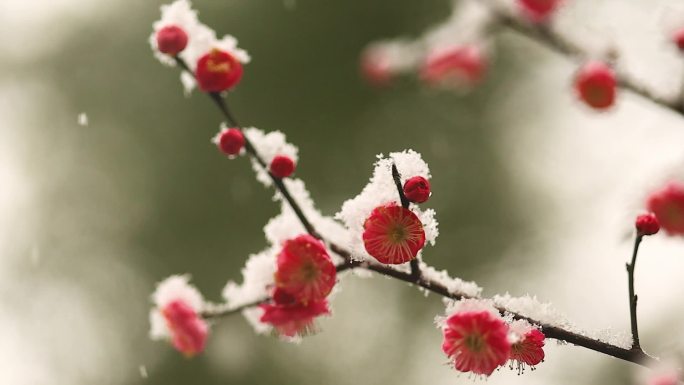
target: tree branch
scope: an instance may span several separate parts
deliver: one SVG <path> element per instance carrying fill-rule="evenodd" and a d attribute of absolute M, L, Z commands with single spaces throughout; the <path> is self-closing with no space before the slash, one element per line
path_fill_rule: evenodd
<path fill-rule="evenodd" d="M 490 0 L 480 0 L 482 4 L 486 5 L 494 17 L 498 20 L 500 24 L 515 32 L 532 40 L 560 54 L 579 60 L 586 60 L 591 56 L 583 47 L 566 36 L 546 24 L 533 25 L 523 21 L 496 5 Z M 658 94 L 648 87 L 623 71 L 617 71 L 617 84 L 622 88 L 629 91 L 662 107 L 678 114 L 684 117 L 684 108 L 679 99 L 670 99 Z"/>
<path fill-rule="evenodd" d="M 307 232 L 318 239 L 323 239 L 311 223 L 307 218 L 299 205 L 294 199 L 281 178 L 277 178 L 270 172 L 269 167 L 264 160 L 259 154 L 247 136 L 245 134 L 245 149 L 249 156 L 256 160 L 261 167 L 270 177 L 277 190 L 283 197 L 288 204 L 293 210 L 295 214 Z M 243 129 L 232 114 L 223 96 L 219 93 L 212 92 L 207 94 L 219 109 L 224 117 L 230 125 L 241 130 Z M 174 59 L 182 69 L 193 76 L 195 76 L 183 59 L 175 55 Z"/>
<path fill-rule="evenodd" d="M 416 273 L 413 269 L 409 273 L 397 270 L 391 267 L 372 262 L 353 260 L 348 250 L 331 242 L 324 240 L 311 223 L 293 198 L 280 178 L 276 178 L 268 171 L 268 167 L 265 162 L 251 142 L 245 136 L 245 148 L 248 153 L 270 176 L 276 188 L 283 196 L 309 234 L 325 242 L 334 253 L 342 257 L 345 262 L 337 266 L 338 272 L 356 268 L 361 268 L 417 286 L 444 297 L 456 300 L 472 297 L 462 293 L 451 291 L 441 283 Z M 499 312 L 511 314 L 516 319 L 526 320 L 532 324 L 539 325 L 546 337 L 569 343 L 602 353 L 613 357 L 645 366 L 650 365 L 658 361 L 641 350 L 626 349 L 561 328 L 557 326 L 545 324 L 523 315 L 511 312 L 504 308 L 499 308 Z M 244 310 L 267 302 L 271 299 L 267 297 L 238 307 L 230 307 L 226 305 L 220 305 L 210 306 L 202 312 L 202 317 L 209 319 L 215 319 L 239 313 Z M 231 124 L 241 129 L 228 108 L 223 97 L 216 93 L 208 93 L 210 97 L 220 110 L 225 119 Z M 175 57 L 176 61 L 182 69 L 192 74 L 192 72 L 182 59 Z M 403 205 L 405 197 L 399 180 L 398 187 Z M 395 183 L 399 174 L 394 165 L 392 173 L 396 172 Z"/>

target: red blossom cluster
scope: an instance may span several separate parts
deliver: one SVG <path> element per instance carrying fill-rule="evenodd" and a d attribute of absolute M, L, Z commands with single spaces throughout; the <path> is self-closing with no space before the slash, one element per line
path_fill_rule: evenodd
<path fill-rule="evenodd" d="M 477 375 L 489 376 L 498 368 L 510 361 L 516 364 L 520 371 L 526 366 L 533 367 L 541 362 L 545 357 L 543 349 L 545 337 L 542 332 L 523 321 L 513 321 L 518 324 L 509 326 L 499 314 L 492 309 L 465 309 L 449 316 L 443 323 L 443 339 L 442 350 L 450 359 L 456 370 L 463 372 L 471 372 Z"/>
<path fill-rule="evenodd" d="M 329 314 L 327 297 L 331 292 L 336 282 L 336 269 L 323 243 L 307 234 L 286 241 L 277 257 L 277 269 L 275 275 L 275 285 L 271 299 L 268 303 L 261 305 L 263 313 L 259 321 L 272 325 L 278 334 L 288 337 L 308 334 L 314 331 L 314 319 L 320 315 Z"/>

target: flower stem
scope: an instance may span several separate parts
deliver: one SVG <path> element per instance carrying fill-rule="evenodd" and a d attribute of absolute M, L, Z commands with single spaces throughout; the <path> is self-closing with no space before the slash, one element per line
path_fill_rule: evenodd
<path fill-rule="evenodd" d="M 401 182 L 401 176 L 394 162 L 391 170 L 393 179 L 399 195 L 402 207 L 408 209 L 410 204 L 410 202 L 406 196 L 405 196 Z M 420 270 L 419 261 L 417 257 L 410 261 L 411 275 L 417 279 L 421 274 Z"/>
<path fill-rule="evenodd" d="M 392 176 L 396 186 L 400 198 L 401 206 L 408 209 L 410 202 L 406 196 L 405 196 L 401 182 L 401 176 L 395 164 L 393 162 L 392 167 Z"/>
<path fill-rule="evenodd" d="M 631 263 L 627 263 L 626 267 L 628 274 L 629 302 L 630 313 L 631 329 L 633 339 L 632 348 L 634 350 L 641 350 L 638 332 L 637 319 L 636 309 L 637 311 L 637 302 L 638 298 L 635 292 L 634 275 L 637 256 L 640 244 L 643 238 L 643 234 L 637 233 L 635 240 L 632 256 Z"/>

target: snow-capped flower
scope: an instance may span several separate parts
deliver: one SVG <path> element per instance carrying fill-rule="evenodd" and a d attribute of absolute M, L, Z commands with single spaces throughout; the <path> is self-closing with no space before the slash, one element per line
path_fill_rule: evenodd
<path fill-rule="evenodd" d="M 540 23 L 548 20 L 561 3 L 563 0 L 517 0 L 517 4 L 523 13 L 531 22 Z"/>
<path fill-rule="evenodd" d="M 151 339 L 170 339 L 174 347 L 187 356 L 193 356 L 203 351 L 209 331 L 208 324 L 199 316 L 203 306 L 203 300 L 201 295 L 196 289 L 188 283 L 189 276 L 175 276 L 170 277 L 159 283 L 152 297 L 155 307 L 150 314 L 151 328 L 150 333 Z"/>
<path fill-rule="evenodd" d="M 235 86 L 241 79 L 243 72 L 242 64 L 230 53 L 214 48 L 206 54 L 199 58 L 195 73 L 200 89 L 206 92 L 223 92 Z"/>
<path fill-rule="evenodd" d="M 473 44 L 462 45 L 436 49 L 428 55 L 421 69 L 420 75 L 422 80 L 429 84 L 454 88 L 469 88 L 473 87 L 482 81 L 486 72 L 488 65 L 488 61 L 485 53 L 480 46 Z"/>
<path fill-rule="evenodd" d="M 250 60 L 250 56 L 245 50 L 238 48 L 236 39 L 230 35 L 226 35 L 220 39 L 216 37 L 216 32 L 199 21 L 197 11 L 193 9 L 189 0 L 177 0 L 172 3 L 161 6 L 161 18 L 153 24 L 153 31 L 149 38 L 149 42 L 157 59 L 164 64 L 172 66 L 176 64 L 172 56 L 163 52 L 158 41 L 158 34 L 165 28 L 174 26 L 182 30 L 187 36 L 187 46 L 178 55 L 188 66 L 194 74 L 198 61 L 201 57 L 214 49 L 229 53 L 241 63 L 246 65 Z M 193 90 L 196 84 L 193 76 L 182 71 L 181 78 L 186 94 Z"/>
<path fill-rule="evenodd" d="M 656 192 L 654 192 L 648 197 L 647 206 L 648 210 L 654 213 L 657 218 L 660 225 L 669 235 L 684 235 L 684 183 L 678 182 L 671 182 Z"/>
<path fill-rule="evenodd" d="M 291 158 L 285 155 L 276 155 L 271 161 L 269 167 L 271 174 L 277 178 L 284 178 L 288 177 L 293 174 L 296 166 L 295 161 Z"/>
<path fill-rule="evenodd" d="M 524 320 L 517 320 L 512 322 L 509 326 L 510 333 L 512 341 L 510 359 L 515 362 L 520 373 L 527 366 L 533 367 L 543 361 L 545 354 L 543 349 L 545 342 L 545 336 L 540 330 L 534 327 L 528 322 Z"/>
<path fill-rule="evenodd" d="M 244 134 L 254 146 L 265 163 L 270 166 L 276 156 L 280 155 L 290 158 L 296 166 L 298 159 L 298 148 L 292 144 L 286 141 L 286 137 L 281 131 L 274 131 L 266 133 L 259 129 L 252 127 L 243 129 Z M 257 175 L 257 180 L 267 187 L 271 187 L 272 181 L 269 175 L 254 158 L 252 161 L 252 166 Z"/>
<path fill-rule="evenodd" d="M 162 51 L 159 45 L 158 36 L 162 30 L 171 26 L 175 27 L 181 30 L 185 33 L 188 40 L 187 45 L 194 45 L 194 36 L 195 32 L 201 24 L 198 19 L 196 11 L 192 9 L 190 1 L 186 0 L 176 0 L 173 3 L 161 6 L 161 18 L 153 24 L 153 32 L 149 39 L 150 44 L 156 56 L 163 64 L 174 65 L 174 60 L 168 55 Z"/>
<path fill-rule="evenodd" d="M 239 128 L 224 128 L 212 139 L 212 143 L 216 144 L 220 151 L 227 155 L 232 156 L 238 155 L 244 147 L 245 143 L 245 139 L 243 134 Z"/>
<path fill-rule="evenodd" d="M 407 199 L 412 202 L 417 203 L 423 203 L 427 201 L 431 194 L 429 181 L 421 176 L 415 176 L 410 178 L 404 183 L 403 188 L 403 192 Z"/>
<path fill-rule="evenodd" d="M 581 67 L 575 76 L 574 84 L 579 99 L 594 109 L 604 110 L 614 105 L 616 97 L 616 92 L 617 82 L 615 73 L 611 67 L 604 63 L 597 61 L 590 61 Z"/>
<path fill-rule="evenodd" d="M 365 222 L 363 236 L 364 245 L 367 252 L 381 263 L 388 264 L 401 264 L 414 259 L 425 244 L 425 232 L 419 218 L 409 209 L 399 206 L 395 202 L 375 208 Z"/>
<path fill-rule="evenodd" d="M 399 198 L 397 187 L 392 175 L 392 165 L 395 164 L 400 174 L 409 177 L 420 176 L 428 180 L 431 176 L 428 165 L 422 158 L 420 154 L 412 150 L 407 150 L 400 152 L 394 152 L 386 156 L 381 154 L 377 156 L 378 160 L 374 163 L 374 170 L 369 182 L 357 196 L 346 201 L 335 217 L 342 222 L 349 231 L 349 242 L 345 243 L 352 253 L 352 259 L 374 261 L 373 257 L 367 251 L 363 235 L 366 230 L 366 222 L 374 210 L 380 206 L 384 206 L 391 202 L 398 202 Z M 430 209 L 422 210 L 417 206 L 412 206 L 411 211 L 420 219 L 425 235 L 425 242 L 434 245 L 439 232 L 434 210 Z M 400 183 L 404 184 L 406 180 L 402 179 Z"/>
<path fill-rule="evenodd" d="M 296 302 L 306 305 L 310 302 L 315 302 L 326 298 L 334 286 L 336 279 L 336 269 L 329 256 L 324 245 L 318 240 L 310 235 L 305 234 L 285 242 L 281 251 L 277 258 L 277 269 L 275 275 L 275 281 L 278 288 L 283 292 L 293 297 Z"/>
<path fill-rule="evenodd" d="M 160 52 L 172 56 L 178 54 L 186 48 L 188 41 L 188 37 L 185 31 L 180 27 L 173 25 L 168 25 L 159 30 L 156 35 L 157 45 Z"/>
<path fill-rule="evenodd" d="M 314 322 L 315 318 L 322 315 L 330 314 L 327 300 L 312 301 L 305 304 L 296 301 L 296 299 L 277 287 L 274 293 L 272 302 L 260 305 L 263 312 L 260 319 L 261 322 L 271 325 L 279 335 L 287 337 L 303 336 L 315 333 L 316 330 Z"/>
<path fill-rule="evenodd" d="M 653 235 L 657 233 L 660 229 L 660 225 L 656 216 L 652 213 L 646 213 L 638 216 L 635 221 L 635 225 L 638 235 Z"/>
<path fill-rule="evenodd" d="M 506 363 L 511 353 L 511 344 L 508 338 L 508 327 L 497 311 L 487 304 L 476 300 L 463 300 L 453 306 L 454 312 L 442 321 L 443 342 L 442 349 L 452 362 L 456 370 L 463 372 L 471 372 L 475 374 L 489 376 L 498 367 Z"/>

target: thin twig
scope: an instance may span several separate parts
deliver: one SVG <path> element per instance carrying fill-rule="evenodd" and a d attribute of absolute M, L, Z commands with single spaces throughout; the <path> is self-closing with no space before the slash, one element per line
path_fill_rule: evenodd
<path fill-rule="evenodd" d="M 641 242 L 643 238 L 643 234 L 637 233 L 635 240 L 632 256 L 631 263 L 627 263 L 626 267 L 628 274 L 629 303 L 631 330 L 633 339 L 632 348 L 634 350 L 641 350 L 637 322 L 637 302 L 638 298 L 635 292 L 634 276 L 638 250 Z"/>
<path fill-rule="evenodd" d="M 249 138 L 245 135 L 245 150 L 262 168 L 269 176 L 279 192 L 288 204 L 293 210 L 298 219 L 309 234 L 319 239 L 323 239 L 308 219 L 299 205 L 294 199 L 281 178 L 275 177 L 270 171 L 268 166 L 265 161 L 260 155 Z M 237 121 L 231 112 L 223 96 L 219 93 L 212 92 L 207 94 L 210 98 L 217 106 L 228 123 L 236 128 L 243 130 Z M 175 60 L 183 70 L 194 76 L 195 76 L 183 59 L 176 55 Z"/>
<path fill-rule="evenodd" d="M 401 204 L 403 208 L 408 209 L 410 205 L 410 201 L 406 196 L 403 190 L 401 182 L 401 176 L 395 163 L 392 163 L 391 171 L 394 182 L 397 189 Z M 418 258 L 415 258 L 410 261 L 411 274 L 417 278 L 421 275 L 420 269 L 419 262 Z"/>

